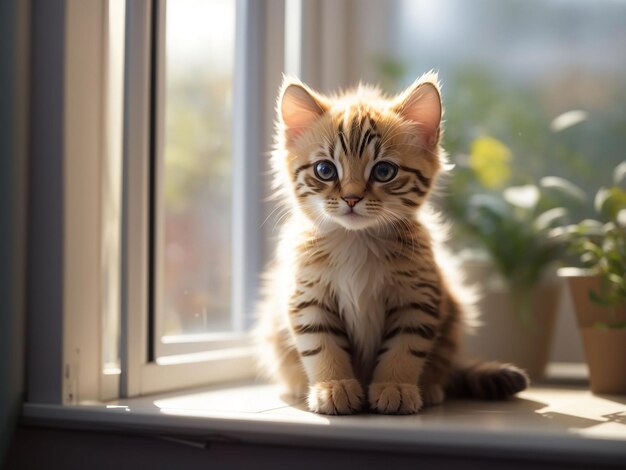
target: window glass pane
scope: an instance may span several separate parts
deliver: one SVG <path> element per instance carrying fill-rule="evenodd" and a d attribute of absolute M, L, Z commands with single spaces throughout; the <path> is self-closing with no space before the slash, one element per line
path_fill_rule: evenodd
<path fill-rule="evenodd" d="M 403 70 L 398 88 L 431 68 L 439 70 L 446 108 L 444 145 L 456 167 L 446 193 L 446 203 L 451 214 L 459 216 L 471 191 L 499 192 L 506 186 L 536 183 L 545 175 L 561 176 L 580 186 L 591 197 L 600 186 L 611 184 L 611 171 L 623 158 L 626 139 L 626 62 L 623 57 L 626 46 L 626 2 L 610 0 L 555 0 L 537 1 L 515 0 L 397 0 L 395 4 L 394 52 L 395 70 Z M 482 178 L 470 187 L 470 179 L 476 177 L 478 153 L 488 147 L 494 159 L 506 160 L 508 169 L 499 173 L 494 165 L 486 165 Z M 584 205 L 568 204 L 573 221 L 592 215 L 592 196 Z"/>
<path fill-rule="evenodd" d="M 177 0 L 166 2 L 165 103 L 165 122 L 163 192 L 164 237 L 162 259 L 163 273 L 160 311 L 159 336 L 226 331 L 231 329 L 231 129 L 235 29 L 235 2 L 230 0 Z"/>

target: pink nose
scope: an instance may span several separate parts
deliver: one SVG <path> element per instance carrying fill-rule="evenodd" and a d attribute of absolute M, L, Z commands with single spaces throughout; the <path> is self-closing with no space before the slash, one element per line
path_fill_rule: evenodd
<path fill-rule="evenodd" d="M 342 198 L 347 204 L 350 208 L 353 208 L 359 201 L 363 199 L 364 198 L 360 197 L 351 195 L 350 196 L 342 197 Z"/>

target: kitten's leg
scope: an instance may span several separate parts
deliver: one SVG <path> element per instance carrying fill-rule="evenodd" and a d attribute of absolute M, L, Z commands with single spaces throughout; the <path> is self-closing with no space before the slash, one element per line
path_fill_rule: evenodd
<path fill-rule="evenodd" d="M 290 322 L 295 338 L 296 346 L 309 381 L 308 406 L 313 411 L 326 414 L 351 414 L 361 409 L 363 400 L 363 390 L 352 369 L 349 342 L 343 325 L 338 315 L 325 305 L 314 301 L 305 301 L 291 307 Z"/>
<path fill-rule="evenodd" d="M 378 355 L 378 360 L 369 389 L 369 403 L 374 411 L 387 414 L 409 414 L 418 412 L 423 403 L 418 383 L 438 331 L 440 311 L 432 302 L 418 302 L 410 300 L 388 311 L 385 332 Z"/>
<path fill-rule="evenodd" d="M 459 346 L 461 314 L 461 308 L 458 302 L 447 292 L 446 301 L 442 308 L 442 315 L 444 319 L 439 328 L 439 335 L 429 356 L 419 382 L 424 406 L 434 406 L 442 403 L 445 398 L 445 387 L 449 383 L 453 370 L 453 362 L 457 354 Z"/>
<path fill-rule="evenodd" d="M 288 344 L 286 341 L 278 345 L 278 367 L 275 373 L 283 387 L 284 392 L 293 398 L 299 400 L 306 396 L 308 389 L 308 380 L 303 368 L 299 353 L 292 344 Z"/>

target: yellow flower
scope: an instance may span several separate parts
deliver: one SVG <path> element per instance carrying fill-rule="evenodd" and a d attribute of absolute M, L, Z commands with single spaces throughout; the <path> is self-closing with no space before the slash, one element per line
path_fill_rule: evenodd
<path fill-rule="evenodd" d="M 469 165 L 473 169 L 482 185 L 488 188 L 493 189 L 501 187 L 510 179 L 511 171 L 509 164 L 512 157 L 512 152 L 503 142 L 491 137 L 479 137 L 472 142 L 469 160 Z"/>

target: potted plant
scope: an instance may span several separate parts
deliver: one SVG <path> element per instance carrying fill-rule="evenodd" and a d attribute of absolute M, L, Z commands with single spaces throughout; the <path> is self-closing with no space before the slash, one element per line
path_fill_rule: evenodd
<path fill-rule="evenodd" d="M 583 269 L 563 269 L 559 273 L 567 279 L 577 318 L 589 370 L 591 390 L 595 393 L 626 393 L 626 190 L 621 187 L 626 181 L 626 161 L 614 170 L 614 185 L 608 188 L 602 188 L 597 192 L 594 204 L 597 216 L 596 220 L 588 219 L 576 224 L 553 230 L 555 238 L 563 238 L 568 242 L 571 252 L 578 256 Z"/>
<path fill-rule="evenodd" d="M 500 196 L 493 194 L 478 194 L 469 198 L 467 216 L 464 222 L 466 231 L 479 242 L 491 263 L 473 261 L 465 263 L 465 269 L 470 281 L 478 280 L 482 295 L 479 303 L 481 328 L 477 334 L 467 336 L 465 340 L 465 354 L 483 356 L 514 363 L 526 370 L 534 380 L 544 375 L 549 356 L 561 286 L 556 275 L 556 266 L 563 254 L 563 244 L 549 236 L 551 229 L 568 214 L 563 207 L 546 207 L 544 203 L 546 189 L 541 185 L 525 185 L 506 188 Z"/>
<path fill-rule="evenodd" d="M 491 137 L 482 137 L 473 142 L 467 166 L 454 170 L 463 173 L 455 181 L 452 216 L 455 220 L 455 238 L 457 244 L 472 247 L 464 252 L 463 268 L 467 282 L 479 288 L 480 298 L 478 305 L 480 325 L 473 334 L 466 334 L 463 344 L 463 355 L 487 357 L 514 363 L 525 369 L 534 380 L 544 375 L 549 356 L 562 283 L 556 275 L 556 268 L 563 256 L 564 248 L 562 241 L 548 236 L 555 225 L 562 225 L 570 212 L 564 207 L 573 207 L 585 201 L 584 192 L 569 182 L 557 177 L 544 177 L 536 184 L 509 185 L 512 172 L 510 165 L 511 153 L 503 143 Z"/>

